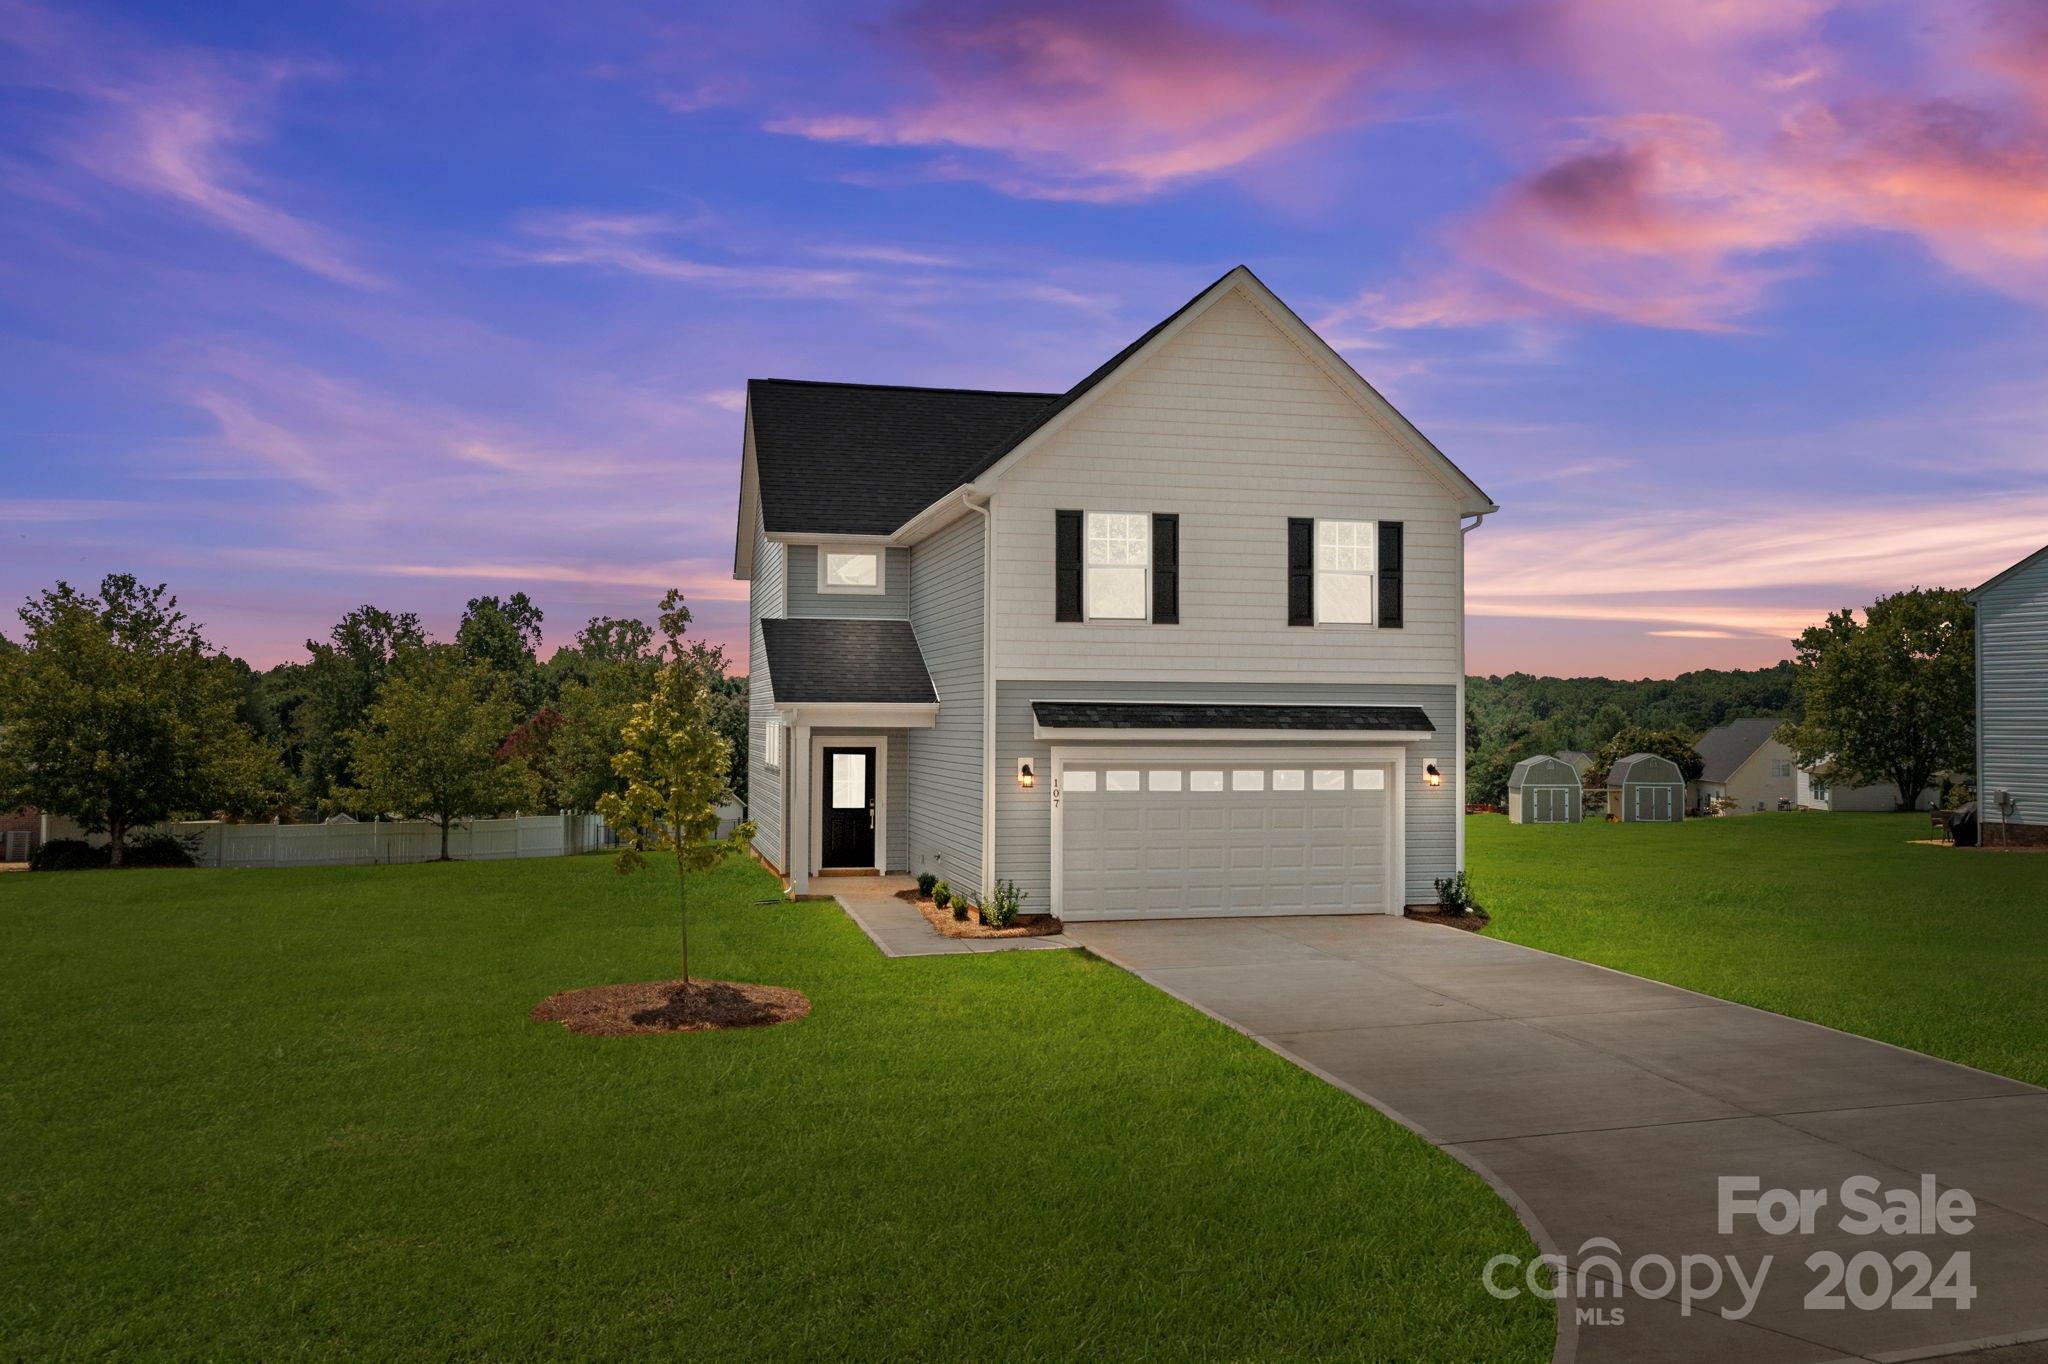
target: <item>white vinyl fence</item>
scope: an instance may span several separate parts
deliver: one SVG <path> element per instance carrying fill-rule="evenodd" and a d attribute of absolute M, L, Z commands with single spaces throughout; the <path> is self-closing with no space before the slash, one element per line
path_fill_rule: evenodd
<path fill-rule="evenodd" d="M 439 825 L 423 821 L 383 821 L 306 824 L 231 824 L 213 820 L 171 823 L 146 832 L 168 832 L 188 842 L 200 867 L 246 868 L 368 865 L 432 861 L 440 855 Z M 472 820 L 455 824 L 449 831 L 449 856 L 456 860 L 491 860 L 558 856 L 616 847 L 617 839 L 599 814 L 561 813 Z M 43 839 L 85 837 L 71 821 L 44 816 Z M 736 806 L 720 809 L 720 836 L 727 834 L 745 812 Z M 105 835 L 93 835 L 90 842 L 104 845 Z"/>

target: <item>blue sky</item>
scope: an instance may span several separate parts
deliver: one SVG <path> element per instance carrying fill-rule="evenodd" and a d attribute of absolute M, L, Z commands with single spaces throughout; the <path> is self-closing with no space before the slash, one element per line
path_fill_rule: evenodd
<path fill-rule="evenodd" d="M 526 589 L 547 609 L 551 643 L 595 613 L 647 614 L 666 585 L 684 586 L 712 638 L 737 641 L 745 606 L 729 570 L 743 380 L 760 375 L 1060 390 L 1234 262 L 1247 262 L 1504 505 L 1469 542 L 1473 669 L 1645 675 L 1773 661 L 1805 620 L 1909 584 L 1970 585 L 2048 540 L 2048 14 L 2024 1 L 1722 0 L 1657 6 L 1607 0 L 899 5 L 98 5 L 0 0 L 0 598 L 122 569 L 171 583 L 216 641 L 262 665 L 288 658 L 359 601 L 418 611 L 445 634 L 470 595 Z"/>

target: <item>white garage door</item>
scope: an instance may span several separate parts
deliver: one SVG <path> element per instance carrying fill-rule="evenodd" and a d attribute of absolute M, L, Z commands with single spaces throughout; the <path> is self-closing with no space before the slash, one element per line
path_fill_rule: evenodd
<path fill-rule="evenodd" d="M 1061 913 L 1069 918 L 1136 918 L 1210 914 L 1390 912 L 1398 908 L 1393 885 L 1394 779 L 1392 763 L 1284 760 L 1130 761 L 1107 757 L 1066 761 L 1060 782 Z"/>

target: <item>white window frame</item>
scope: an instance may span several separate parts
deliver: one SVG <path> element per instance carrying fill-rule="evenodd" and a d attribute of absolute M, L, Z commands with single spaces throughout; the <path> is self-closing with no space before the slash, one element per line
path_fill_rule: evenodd
<path fill-rule="evenodd" d="M 769 770 L 780 770 L 782 763 L 784 721 L 778 716 L 769 716 L 764 720 L 763 735 L 763 757 L 764 767 Z"/>
<path fill-rule="evenodd" d="M 818 545 L 816 552 L 817 592 L 822 595 L 880 595 L 886 592 L 887 550 L 880 546 L 843 545 Z M 827 575 L 828 559 L 833 555 L 859 555 L 873 558 L 876 567 L 875 582 L 873 586 L 864 586 L 828 583 Z"/>
<path fill-rule="evenodd" d="M 1312 576 L 1316 626 L 1326 626 L 1371 628 L 1377 625 L 1377 550 L 1378 522 L 1373 520 L 1350 517 L 1317 518 L 1314 522 L 1314 543 L 1312 547 Z M 1366 552 L 1370 566 L 1363 571 L 1352 569 L 1326 569 L 1323 565 L 1323 528 L 1327 526 L 1343 525 L 1360 527 L 1364 533 L 1361 544 Z M 1366 620 L 1328 620 L 1324 613 L 1329 594 L 1324 591 L 1324 581 L 1331 576 L 1362 577 L 1365 581 Z"/>
<path fill-rule="evenodd" d="M 1084 620 L 1128 625 L 1149 623 L 1152 615 L 1151 600 L 1152 525 L 1150 513 L 1125 511 L 1084 511 L 1082 530 L 1082 608 Z M 1092 524 L 1096 518 L 1111 516 L 1131 517 L 1138 523 L 1143 551 L 1140 564 L 1095 564 L 1092 554 Z M 1139 610 L 1135 615 L 1097 615 L 1092 608 L 1091 581 L 1097 568 L 1138 569 L 1140 583 Z"/>

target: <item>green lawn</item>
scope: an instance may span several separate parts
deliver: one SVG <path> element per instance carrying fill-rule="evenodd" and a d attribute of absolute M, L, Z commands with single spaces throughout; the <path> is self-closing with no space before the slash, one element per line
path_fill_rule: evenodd
<path fill-rule="evenodd" d="M 1493 916 L 1492 935 L 1887 1041 L 2038 1084 L 2048 1084 L 2048 854 L 1956 851 L 1912 842 L 1930 836 L 1926 815 L 1786 814 L 1701 819 L 1678 824 L 1515 826 L 1499 815 L 1467 819 L 1468 859 L 1475 897 Z"/>
<path fill-rule="evenodd" d="M 1531 1249 L 1516 1220 L 1476 1177 L 1387 1120 L 1119 971 L 1070 951 L 885 961 L 833 905 L 762 904 L 774 883 L 739 865 L 704 878 L 694 924 L 701 972 L 801 987 L 816 1006 L 808 1019 L 763 1032 L 590 1039 L 526 1019 L 529 1006 L 560 987 L 672 975 L 672 880 L 659 872 L 624 880 L 597 858 L 554 861 L 272 872 L 99 872 L 0 876 L 0 1355 L 274 1358 L 953 1356 L 1547 1358 L 1553 1322 L 1541 1303 L 1490 1299 L 1478 1279 L 1487 1256 Z"/>

